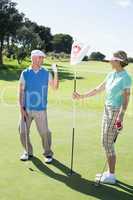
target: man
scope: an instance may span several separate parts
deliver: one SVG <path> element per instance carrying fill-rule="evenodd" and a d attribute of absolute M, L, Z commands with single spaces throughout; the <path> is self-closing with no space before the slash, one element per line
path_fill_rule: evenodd
<path fill-rule="evenodd" d="M 45 55 L 42 51 L 38 50 L 32 50 L 31 55 L 32 65 L 27 69 L 25 69 L 22 73 L 20 77 L 19 92 L 19 101 L 21 117 L 19 128 L 20 135 L 20 139 L 25 151 L 21 157 L 20 156 L 20 160 L 25 161 L 29 160 L 33 155 L 33 149 L 31 144 L 29 135 L 31 123 L 34 119 L 42 141 L 42 145 L 44 150 L 45 162 L 47 163 L 51 163 L 52 159 L 53 153 L 51 149 L 51 132 L 48 128 L 47 115 L 47 106 L 48 86 L 50 85 L 52 89 L 56 90 L 59 86 L 58 74 L 56 64 L 52 65 L 53 73 L 54 71 L 54 76 L 51 75 L 48 71 L 48 70 L 43 67 L 42 66 L 45 56 Z"/>

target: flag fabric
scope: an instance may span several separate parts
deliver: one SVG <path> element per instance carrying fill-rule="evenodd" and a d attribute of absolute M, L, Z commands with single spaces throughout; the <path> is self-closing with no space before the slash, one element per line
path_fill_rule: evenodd
<path fill-rule="evenodd" d="M 70 64 L 73 65 L 79 64 L 83 59 L 86 54 L 87 54 L 90 47 L 88 44 L 84 44 L 77 41 L 74 41 L 72 45 L 71 54 Z"/>

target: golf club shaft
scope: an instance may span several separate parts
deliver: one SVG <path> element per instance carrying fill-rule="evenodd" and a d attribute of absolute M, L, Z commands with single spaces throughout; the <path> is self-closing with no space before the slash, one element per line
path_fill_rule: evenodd
<path fill-rule="evenodd" d="M 26 150 L 27 154 L 29 154 L 28 143 L 28 133 L 27 120 L 25 116 L 24 115 L 24 120 L 25 134 L 25 142 Z M 24 109 L 25 111 L 25 108 Z"/>
<path fill-rule="evenodd" d="M 106 168 L 108 162 L 107 157 L 105 163 L 105 164 L 100 175 L 100 178 L 98 182 L 98 186 L 100 184 L 102 176 Z M 115 143 L 117 139 L 118 135 L 118 132 L 116 136 L 115 134 L 113 138 L 112 144 L 112 146 L 114 142 Z"/>
<path fill-rule="evenodd" d="M 28 137 L 27 128 L 27 124 L 26 120 L 24 120 L 25 126 L 25 140 L 26 144 L 25 142 L 26 146 L 26 150 L 27 154 L 29 153 L 28 144 Z"/>
<path fill-rule="evenodd" d="M 100 177 L 98 181 L 98 186 L 100 184 L 102 176 L 106 168 L 108 160 L 107 162 L 107 158 L 104 165 L 104 166 L 100 175 Z"/>

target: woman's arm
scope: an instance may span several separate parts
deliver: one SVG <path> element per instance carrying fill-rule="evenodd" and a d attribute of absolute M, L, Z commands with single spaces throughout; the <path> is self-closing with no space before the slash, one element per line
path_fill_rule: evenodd
<path fill-rule="evenodd" d="M 119 113 L 117 119 L 117 121 L 121 121 L 122 122 L 126 111 L 127 109 L 130 97 L 130 89 L 125 89 L 123 93 L 123 102 Z"/>
<path fill-rule="evenodd" d="M 96 88 L 91 90 L 84 94 L 80 94 L 76 92 L 73 93 L 73 98 L 76 99 L 83 99 L 89 97 L 94 96 L 105 90 L 105 81 L 102 83 L 97 87 Z"/>

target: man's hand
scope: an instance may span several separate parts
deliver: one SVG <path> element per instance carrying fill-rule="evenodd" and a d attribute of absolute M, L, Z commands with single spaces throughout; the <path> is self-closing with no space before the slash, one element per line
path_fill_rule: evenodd
<path fill-rule="evenodd" d="M 49 83 L 51 87 L 53 90 L 57 90 L 59 87 L 59 83 L 58 74 L 58 70 L 56 64 L 52 64 L 52 69 L 54 73 L 53 79 L 49 81 Z"/>
<path fill-rule="evenodd" d="M 49 83 L 51 87 L 53 90 L 57 90 L 59 87 L 59 83 L 58 72 L 57 65 L 56 64 L 52 64 L 52 70 L 54 73 L 53 79 L 49 81 Z"/>
<path fill-rule="evenodd" d="M 52 64 L 52 69 L 54 73 L 57 73 L 58 72 L 57 65 L 56 64 Z"/>
<path fill-rule="evenodd" d="M 28 118 L 28 114 L 22 106 L 20 109 L 20 112 L 23 120 L 27 119 L 25 120 L 27 120 Z"/>

